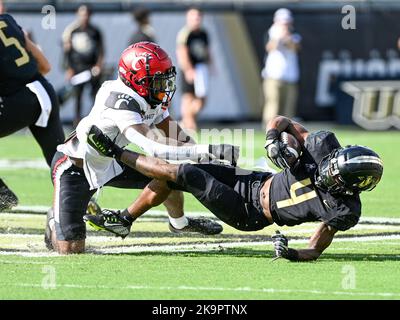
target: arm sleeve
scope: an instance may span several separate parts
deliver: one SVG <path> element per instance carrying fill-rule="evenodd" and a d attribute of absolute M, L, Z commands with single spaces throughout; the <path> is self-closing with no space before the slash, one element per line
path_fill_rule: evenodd
<path fill-rule="evenodd" d="M 207 145 L 176 146 L 171 146 L 159 143 L 152 140 L 143 135 L 137 131 L 133 128 L 130 127 L 125 130 L 124 134 L 127 139 L 132 143 L 136 145 L 142 149 L 146 153 L 152 156 L 168 160 L 187 160 L 198 161 L 198 159 L 204 156 L 208 156 L 209 152 L 209 146 Z"/>

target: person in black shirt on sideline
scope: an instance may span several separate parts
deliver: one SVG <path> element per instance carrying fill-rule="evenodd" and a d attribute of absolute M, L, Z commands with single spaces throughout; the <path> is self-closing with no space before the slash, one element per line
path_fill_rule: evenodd
<path fill-rule="evenodd" d="M 321 221 L 311 240 L 307 249 L 296 250 L 288 247 L 288 240 L 283 234 L 276 234 L 273 239 L 276 255 L 294 261 L 316 260 L 330 244 L 336 232 L 347 230 L 358 223 L 361 212 L 360 192 L 372 190 L 379 182 L 383 173 L 383 163 L 377 154 L 369 148 L 356 145 L 341 147 L 333 132 L 326 131 L 310 132 L 300 124 L 282 116 L 278 116 L 269 122 L 266 143 L 267 154 L 274 163 L 280 165 L 286 164 L 281 172 L 274 174 L 267 172 L 253 171 L 217 164 L 170 164 L 162 160 L 125 150 L 116 145 L 96 127 L 92 127 L 88 134 L 88 143 L 101 154 L 115 158 L 154 180 L 135 202 L 138 212 L 149 203 L 155 206 L 163 202 L 171 190 L 181 190 L 189 192 L 222 221 L 239 230 L 246 231 L 256 231 L 272 224 L 292 226 L 308 222 Z M 288 147 L 279 140 L 281 132 L 287 132 L 293 135 L 302 146 L 301 155 L 289 167 L 284 159 L 288 153 Z M 125 225 L 116 212 L 112 217 L 108 216 L 84 217 L 94 225 L 102 226 L 109 220 L 116 224 L 119 220 L 122 229 L 130 227 Z M 225 160 L 235 163 L 237 155 L 233 146 L 225 145 L 225 152 L 219 152 Z"/>
<path fill-rule="evenodd" d="M 43 76 L 49 72 L 51 67 L 48 61 L 39 48 L 28 37 L 11 15 L 7 14 L 0 14 L 0 134 L 0 139 L 28 126 L 38 143 L 49 166 L 56 151 L 56 146 L 64 141 L 64 133 L 60 122 L 58 101 L 53 87 Z M 19 203 L 16 196 L 0 178 L 0 211 L 9 209 Z"/>
<path fill-rule="evenodd" d="M 202 12 L 196 8 L 190 8 L 186 14 L 186 24 L 179 32 L 177 36 L 177 58 L 179 66 L 181 70 L 181 83 L 182 93 L 181 104 L 182 126 L 187 129 L 193 130 L 197 129 L 196 117 L 204 106 L 206 98 L 208 94 L 208 87 L 209 67 L 211 60 L 209 45 L 209 37 L 207 32 L 202 26 Z"/>
<path fill-rule="evenodd" d="M 63 42 L 66 68 L 66 77 L 69 82 L 73 76 L 82 75 L 85 71 L 91 73 L 88 81 L 79 84 L 75 86 L 75 96 L 76 100 L 75 107 L 75 118 L 73 122 L 74 127 L 78 124 L 81 118 L 82 105 L 81 101 L 84 88 L 89 83 L 91 87 L 91 95 L 93 100 L 100 86 L 100 79 L 103 66 L 104 52 L 103 42 L 101 33 L 98 28 L 91 24 L 90 20 L 91 16 L 91 9 L 86 5 L 81 5 L 77 11 L 77 15 L 78 19 L 68 26 L 64 31 L 62 38 Z"/>

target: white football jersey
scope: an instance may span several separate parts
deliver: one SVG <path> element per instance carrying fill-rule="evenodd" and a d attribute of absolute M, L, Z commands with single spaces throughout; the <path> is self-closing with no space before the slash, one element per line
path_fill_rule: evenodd
<path fill-rule="evenodd" d="M 81 120 L 76 130 L 77 138 L 70 140 L 63 144 L 58 146 L 57 150 L 71 157 L 83 159 L 85 175 L 90 185 L 91 189 L 97 189 L 122 172 L 122 168 L 114 159 L 102 156 L 95 150 L 87 144 L 87 134 L 92 125 L 96 125 L 118 145 L 123 148 L 131 142 L 122 134 L 124 130 L 131 125 L 140 124 L 155 125 L 161 122 L 169 116 L 168 110 L 164 110 L 161 104 L 153 108 L 140 96 L 133 90 L 125 85 L 119 78 L 118 80 L 107 81 L 103 83 L 96 96 L 94 105 L 89 115 Z"/>

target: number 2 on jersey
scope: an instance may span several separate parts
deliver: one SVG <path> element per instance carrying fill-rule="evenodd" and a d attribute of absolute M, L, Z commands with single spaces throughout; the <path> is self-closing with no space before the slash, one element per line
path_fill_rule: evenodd
<path fill-rule="evenodd" d="M 2 29 L 7 27 L 7 26 L 6 22 L 2 21 L 0 21 L 0 39 L 6 48 L 7 47 L 13 45 L 20 51 L 21 55 L 22 56 L 16 59 L 15 60 L 16 65 L 19 67 L 29 62 L 29 56 L 25 49 L 15 37 L 7 37 Z"/>

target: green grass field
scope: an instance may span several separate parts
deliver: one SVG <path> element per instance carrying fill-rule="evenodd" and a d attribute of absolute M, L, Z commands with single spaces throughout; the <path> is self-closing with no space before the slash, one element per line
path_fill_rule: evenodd
<path fill-rule="evenodd" d="M 27 214 L 22 211 L 0 214 L 0 299 L 242 299 L 400 299 L 400 271 L 398 264 L 400 257 L 400 227 L 399 196 L 400 166 L 397 149 L 400 139 L 400 132 L 395 131 L 374 133 L 338 127 L 335 131 L 342 145 L 355 143 L 369 146 L 379 153 L 384 160 L 385 168 L 383 179 L 376 189 L 362 195 L 363 205 L 363 222 L 347 232 L 339 232 L 337 238 L 318 261 L 309 263 L 293 263 L 282 260 L 272 262 L 273 252 L 269 238 L 278 227 L 272 226 L 258 232 L 243 233 L 224 225 L 224 232 L 216 237 L 196 236 L 175 236 L 168 231 L 167 218 L 161 207 L 136 222 L 130 236 L 124 240 L 110 237 L 107 233 L 88 231 L 88 253 L 83 255 L 61 256 L 47 252 L 42 241 L 45 218 L 43 214 Z M 52 187 L 48 170 L 19 168 L 4 164 L 5 159 L 14 164 L 24 160 L 41 160 L 40 150 L 29 134 L 20 133 L 0 140 L 0 175 L 18 195 L 22 206 L 50 206 L 52 202 Z M 125 208 L 137 195 L 139 191 L 104 188 L 98 200 L 102 207 Z M 293 247 L 306 247 L 306 239 L 312 234 L 315 224 L 306 224 L 292 228 L 278 228 L 290 238 Z M 188 214 L 206 213 L 206 209 L 191 196 L 185 195 L 185 208 Z M 255 136 L 255 159 L 264 156 L 264 135 L 259 131 Z"/>

